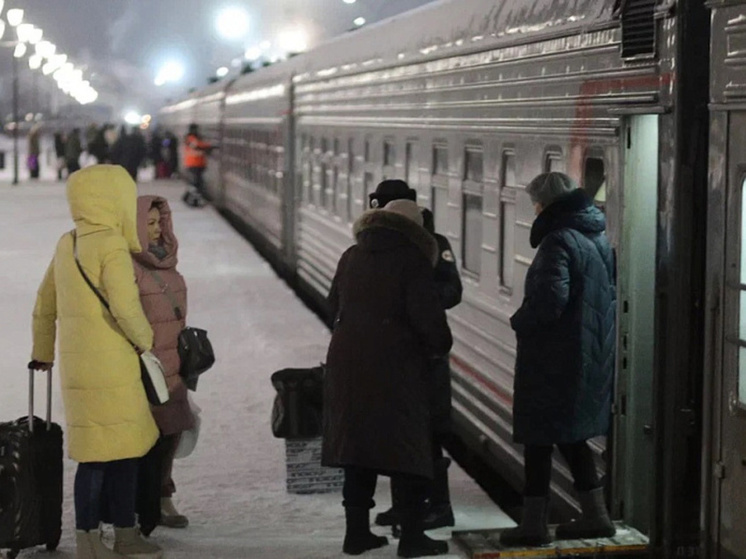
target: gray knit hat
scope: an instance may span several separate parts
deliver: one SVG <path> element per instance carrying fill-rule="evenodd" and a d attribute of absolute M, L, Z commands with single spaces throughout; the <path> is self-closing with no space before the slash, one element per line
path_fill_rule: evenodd
<path fill-rule="evenodd" d="M 421 227 L 423 226 L 423 217 L 417 205 L 414 201 L 404 199 L 400 199 L 389 202 L 381 211 L 384 211 L 398 214 L 414 222 Z"/>
<path fill-rule="evenodd" d="M 534 178 L 528 185 L 526 189 L 533 203 L 539 203 L 545 208 L 552 204 L 558 199 L 577 189 L 578 187 L 577 183 L 564 173 L 556 172 L 550 172 L 541 174 Z"/>

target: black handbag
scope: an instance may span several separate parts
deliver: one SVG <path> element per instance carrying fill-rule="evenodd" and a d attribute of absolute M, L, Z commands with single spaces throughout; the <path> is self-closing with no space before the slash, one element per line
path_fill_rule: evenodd
<path fill-rule="evenodd" d="M 185 327 L 179 334 L 177 347 L 180 360 L 180 368 L 179 373 L 188 389 L 195 391 L 199 376 L 212 367 L 215 362 L 215 357 L 212 345 L 207 336 L 207 330 L 193 327 Z M 181 320 L 184 316 L 173 295 L 169 290 L 167 284 L 155 270 L 149 269 L 149 271 L 171 303 L 176 319 Z"/>
<path fill-rule="evenodd" d="M 322 433 L 323 399 L 323 366 L 301 369 L 288 368 L 275 372 L 271 377 L 272 384 L 277 391 L 272 410 L 271 424 L 273 435 L 278 438 L 293 439 L 306 439 L 319 437 Z"/>
<path fill-rule="evenodd" d="M 193 327 L 187 327 L 179 333 L 178 344 L 178 351 L 181 364 L 179 373 L 187 387 L 192 391 L 196 390 L 197 383 L 199 376 L 208 370 L 215 362 L 214 352 L 211 343 L 208 338 L 206 330 Z"/>

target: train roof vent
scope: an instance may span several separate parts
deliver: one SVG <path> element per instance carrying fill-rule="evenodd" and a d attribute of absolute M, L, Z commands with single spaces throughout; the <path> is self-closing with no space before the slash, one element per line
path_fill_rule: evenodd
<path fill-rule="evenodd" d="M 656 39 L 655 0 L 624 0 L 622 4 L 622 57 L 627 58 L 650 57 L 655 56 Z"/>

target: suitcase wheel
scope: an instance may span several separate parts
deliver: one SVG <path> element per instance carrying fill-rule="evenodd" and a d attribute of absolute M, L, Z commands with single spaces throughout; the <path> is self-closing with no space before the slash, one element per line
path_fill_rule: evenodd
<path fill-rule="evenodd" d="M 56 550 L 58 546 L 59 542 L 55 542 L 57 543 L 48 543 L 46 544 L 46 548 L 48 552 L 52 552 Z"/>
<path fill-rule="evenodd" d="M 12 549 L 8 551 L 7 555 L 7 559 L 16 559 L 20 551 L 21 550 L 14 549 Z"/>

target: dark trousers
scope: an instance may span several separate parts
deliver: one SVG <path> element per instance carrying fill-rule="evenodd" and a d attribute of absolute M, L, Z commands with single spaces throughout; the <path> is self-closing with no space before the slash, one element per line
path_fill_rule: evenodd
<path fill-rule="evenodd" d="M 526 481 L 524 494 L 528 497 L 540 497 L 549 495 L 551 476 L 553 446 L 525 445 L 524 452 Z M 577 443 L 557 445 L 562 455 L 570 468 L 574 482 L 574 486 L 577 491 L 590 491 L 599 487 L 599 483 L 592 452 L 586 441 L 582 441 Z"/>
<path fill-rule="evenodd" d="M 137 484 L 137 474 L 138 468 L 136 459 L 127 459 L 109 462 L 80 463 L 76 473 L 74 491 L 74 495 L 76 518 L 76 529 L 89 531 L 97 529 L 102 519 L 101 503 L 103 495 L 107 500 L 107 509 L 110 513 L 113 524 L 117 527 L 126 528 L 135 526 L 135 500 Z M 108 489 L 104 493 L 105 485 Z"/>
<path fill-rule="evenodd" d="M 188 169 L 191 175 L 192 180 L 192 184 L 199 193 L 200 195 L 205 196 L 204 181 L 203 175 L 205 171 L 205 167 L 189 167 Z"/>
<path fill-rule="evenodd" d="M 76 161 L 69 161 L 68 160 L 67 165 L 68 176 L 73 173 L 81 169 L 80 164 Z"/>
<path fill-rule="evenodd" d="M 376 487 L 378 472 L 370 469 L 358 467 L 345 467 L 345 479 L 343 489 L 343 507 L 356 507 L 370 509 L 376 505 L 373 499 Z M 427 478 L 409 474 L 399 473 L 391 473 L 392 494 L 396 500 L 395 507 L 403 509 L 421 509 L 427 496 L 428 486 Z"/>
<path fill-rule="evenodd" d="M 172 477 L 172 473 L 175 456 L 181 436 L 180 432 L 179 434 L 162 436 L 164 450 L 161 484 L 161 490 L 160 497 L 170 498 L 176 491 L 175 484 Z"/>

